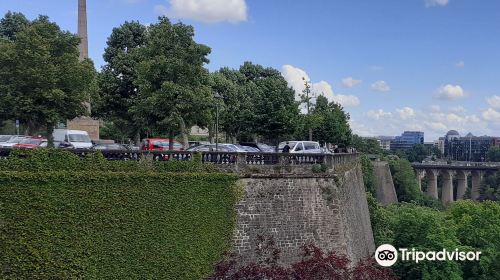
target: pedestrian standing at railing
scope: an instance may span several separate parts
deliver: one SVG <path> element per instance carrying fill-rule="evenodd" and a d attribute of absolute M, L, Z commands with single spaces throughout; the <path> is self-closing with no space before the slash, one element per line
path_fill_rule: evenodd
<path fill-rule="evenodd" d="M 289 153 L 290 149 L 289 142 L 287 142 L 283 148 L 282 151 L 284 153 Z"/>

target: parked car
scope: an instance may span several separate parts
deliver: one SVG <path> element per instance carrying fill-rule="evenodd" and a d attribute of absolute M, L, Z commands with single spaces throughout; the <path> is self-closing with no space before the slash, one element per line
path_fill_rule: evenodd
<path fill-rule="evenodd" d="M 32 138 L 29 136 L 13 136 L 7 141 L 0 144 L 0 148 L 9 148 L 9 149 L 13 147 L 14 145 L 18 144 L 23 140 L 28 138 Z"/>
<path fill-rule="evenodd" d="M 222 152 L 229 152 L 246 153 L 247 151 L 242 148 L 238 147 L 239 146 L 232 144 L 220 143 L 218 144 L 217 145 L 217 151 Z M 216 151 L 216 144 L 212 143 L 213 144 L 205 144 L 192 147 L 188 148 L 187 151 Z"/>
<path fill-rule="evenodd" d="M 258 149 L 260 152 L 269 153 L 275 152 L 275 147 L 273 147 L 263 143 L 243 142 L 240 142 L 240 145 L 245 146 L 253 147 Z"/>
<path fill-rule="evenodd" d="M 318 142 L 310 141 L 284 141 L 286 142 L 281 142 L 278 147 L 280 153 L 281 152 L 282 152 L 284 147 L 287 143 L 290 148 L 289 154 L 290 153 L 324 153 L 324 152 L 321 148 L 319 143 Z"/>
<path fill-rule="evenodd" d="M 101 144 L 97 144 L 92 148 L 95 150 L 101 151 L 104 157 L 109 160 L 125 160 L 136 159 L 136 156 L 131 154 L 129 149 L 128 149 L 123 145 L 115 143 L 99 143 Z"/>
<path fill-rule="evenodd" d="M 241 149 L 247 152 L 256 153 L 260 153 L 261 151 L 261 150 L 255 147 L 247 146 L 237 144 L 234 146 L 236 146 Z"/>
<path fill-rule="evenodd" d="M 18 136 L 23 136 L 21 135 L 0 135 L 0 145 L 7 142 L 12 138 Z"/>
<path fill-rule="evenodd" d="M 141 150 L 151 151 L 154 150 L 166 151 L 169 150 L 169 147 L 171 140 L 167 138 L 144 138 L 141 144 Z M 173 140 L 173 150 L 175 151 L 179 151 L 184 149 L 182 145 L 182 144 L 177 141 Z"/>
<path fill-rule="evenodd" d="M 93 144 L 87 132 L 85 131 L 79 130 L 59 129 L 55 129 L 53 133 L 55 147 L 69 149 L 88 149 L 92 148 Z"/>
<path fill-rule="evenodd" d="M 47 139 L 39 137 L 34 137 L 32 138 L 26 138 L 22 140 L 17 144 L 12 147 L 15 149 L 35 149 L 43 147 L 47 147 Z"/>
<path fill-rule="evenodd" d="M 107 143 L 103 144 L 98 144 L 94 145 L 93 149 L 103 151 L 128 151 L 128 149 L 124 146 L 120 144 L 114 143 Z"/>

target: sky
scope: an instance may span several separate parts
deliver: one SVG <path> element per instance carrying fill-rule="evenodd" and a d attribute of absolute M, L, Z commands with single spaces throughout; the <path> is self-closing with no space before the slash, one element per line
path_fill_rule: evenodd
<path fill-rule="evenodd" d="M 362 136 L 399 135 L 405 130 L 425 131 L 425 142 L 431 142 L 452 129 L 464 134 L 500 136 L 500 56 L 500 1 L 492 0 L 297 0 L 87 0 L 89 44 L 89 55 L 99 70 L 104 63 L 102 55 L 112 29 L 127 21 L 136 20 L 144 24 L 155 23 L 160 15 L 168 16 L 174 23 L 179 21 L 195 26 L 195 41 L 208 45 L 212 50 L 207 67 L 211 72 L 223 67 L 238 68 L 245 60 L 278 69 L 298 94 L 303 88 L 303 77 L 312 83 L 314 93 L 325 95 L 328 99 L 342 104 L 351 117 L 350 123 L 354 132 Z M 10 11 L 23 12 L 30 20 L 40 14 L 47 15 L 64 29 L 76 33 L 77 23 L 77 0 L 0 0 L 0 14 Z"/>

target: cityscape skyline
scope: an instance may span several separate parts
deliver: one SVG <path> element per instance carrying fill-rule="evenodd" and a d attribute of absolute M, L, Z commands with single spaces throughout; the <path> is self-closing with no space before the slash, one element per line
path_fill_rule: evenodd
<path fill-rule="evenodd" d="M 315 92 L 324 94 L 329 100 L 341 103 L 351 115 L 351 126 L 354 132 L 362 136 L 397 135 L 406 130 L 424 131 L 427 140 L 436 140 L 451 129 L 467 134 L 496 136 L 500 125 L 500 94 L 494 81 L 498 73 L 497 66 L 500 62 L 500 38 L 483 34 L 493 34 L 500 21 L 500 4 L 496 1 L 482 1 L 480 5 L 473 1 L 415 0 L 405 2 L 386 0 L 369 3 L 362 1 L 334 1 L 330 3 L 315 1 L 296 3 L 258 1 L 194 0 L 179 1 L 149 0 L 114 0 L 98 1 L 88 0 L 89 33 L 89 55 L 99 70 L 103 64 L 102 53 L 111 30 L 126 21 L 137 20 L 144 24 L 154 23 L 159 15 L 167 15 L 175 22 L 180 20 L 195 27 L 196 39 L 212 48 L 211 61 L 207 66 L 212 72 L 224 66 L 236 68 L 246 60 L 279 69 L 290 84 L 300 93 L 303 77 L 311 81 Z M 31 19 L 40 14 L 47 15 L 64 29 L 76 33 L 77 1 L 19 1 L 8 0 L 0 2 L 0 12 L 4 14 L 10 10 L 24 13 Z"/>

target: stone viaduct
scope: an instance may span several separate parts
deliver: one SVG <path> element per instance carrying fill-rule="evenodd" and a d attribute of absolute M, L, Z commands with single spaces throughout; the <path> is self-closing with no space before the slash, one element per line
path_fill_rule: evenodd
<path fill-rule="evenodd" d="M 442 181 L 441 201 L 445 204 L 449 204 L 455 200 L 459 200 L 463 198 L 468 186 L 468 178 L 471 177 L 471 199 L 476 200 L 479 198 L 480 192 L 480 185 L 483 177 L 486 173 L 500 170 L 500 165 L 497 163 L 482 163 L 460 162 L 453 162 L 449 164 L 445 163 L 413 163 L 412 165 L 416 172 L 417 181 L 420 188 L 422 191 L 422 179 L 426 177 L 428 183 L 426 192 L 431 196 L 438 199 L 438 176 L 441 175 Z M 455 178 L 457 182 L 457 188 L 455 196 L 454 194 L 453 178 Z"/>

